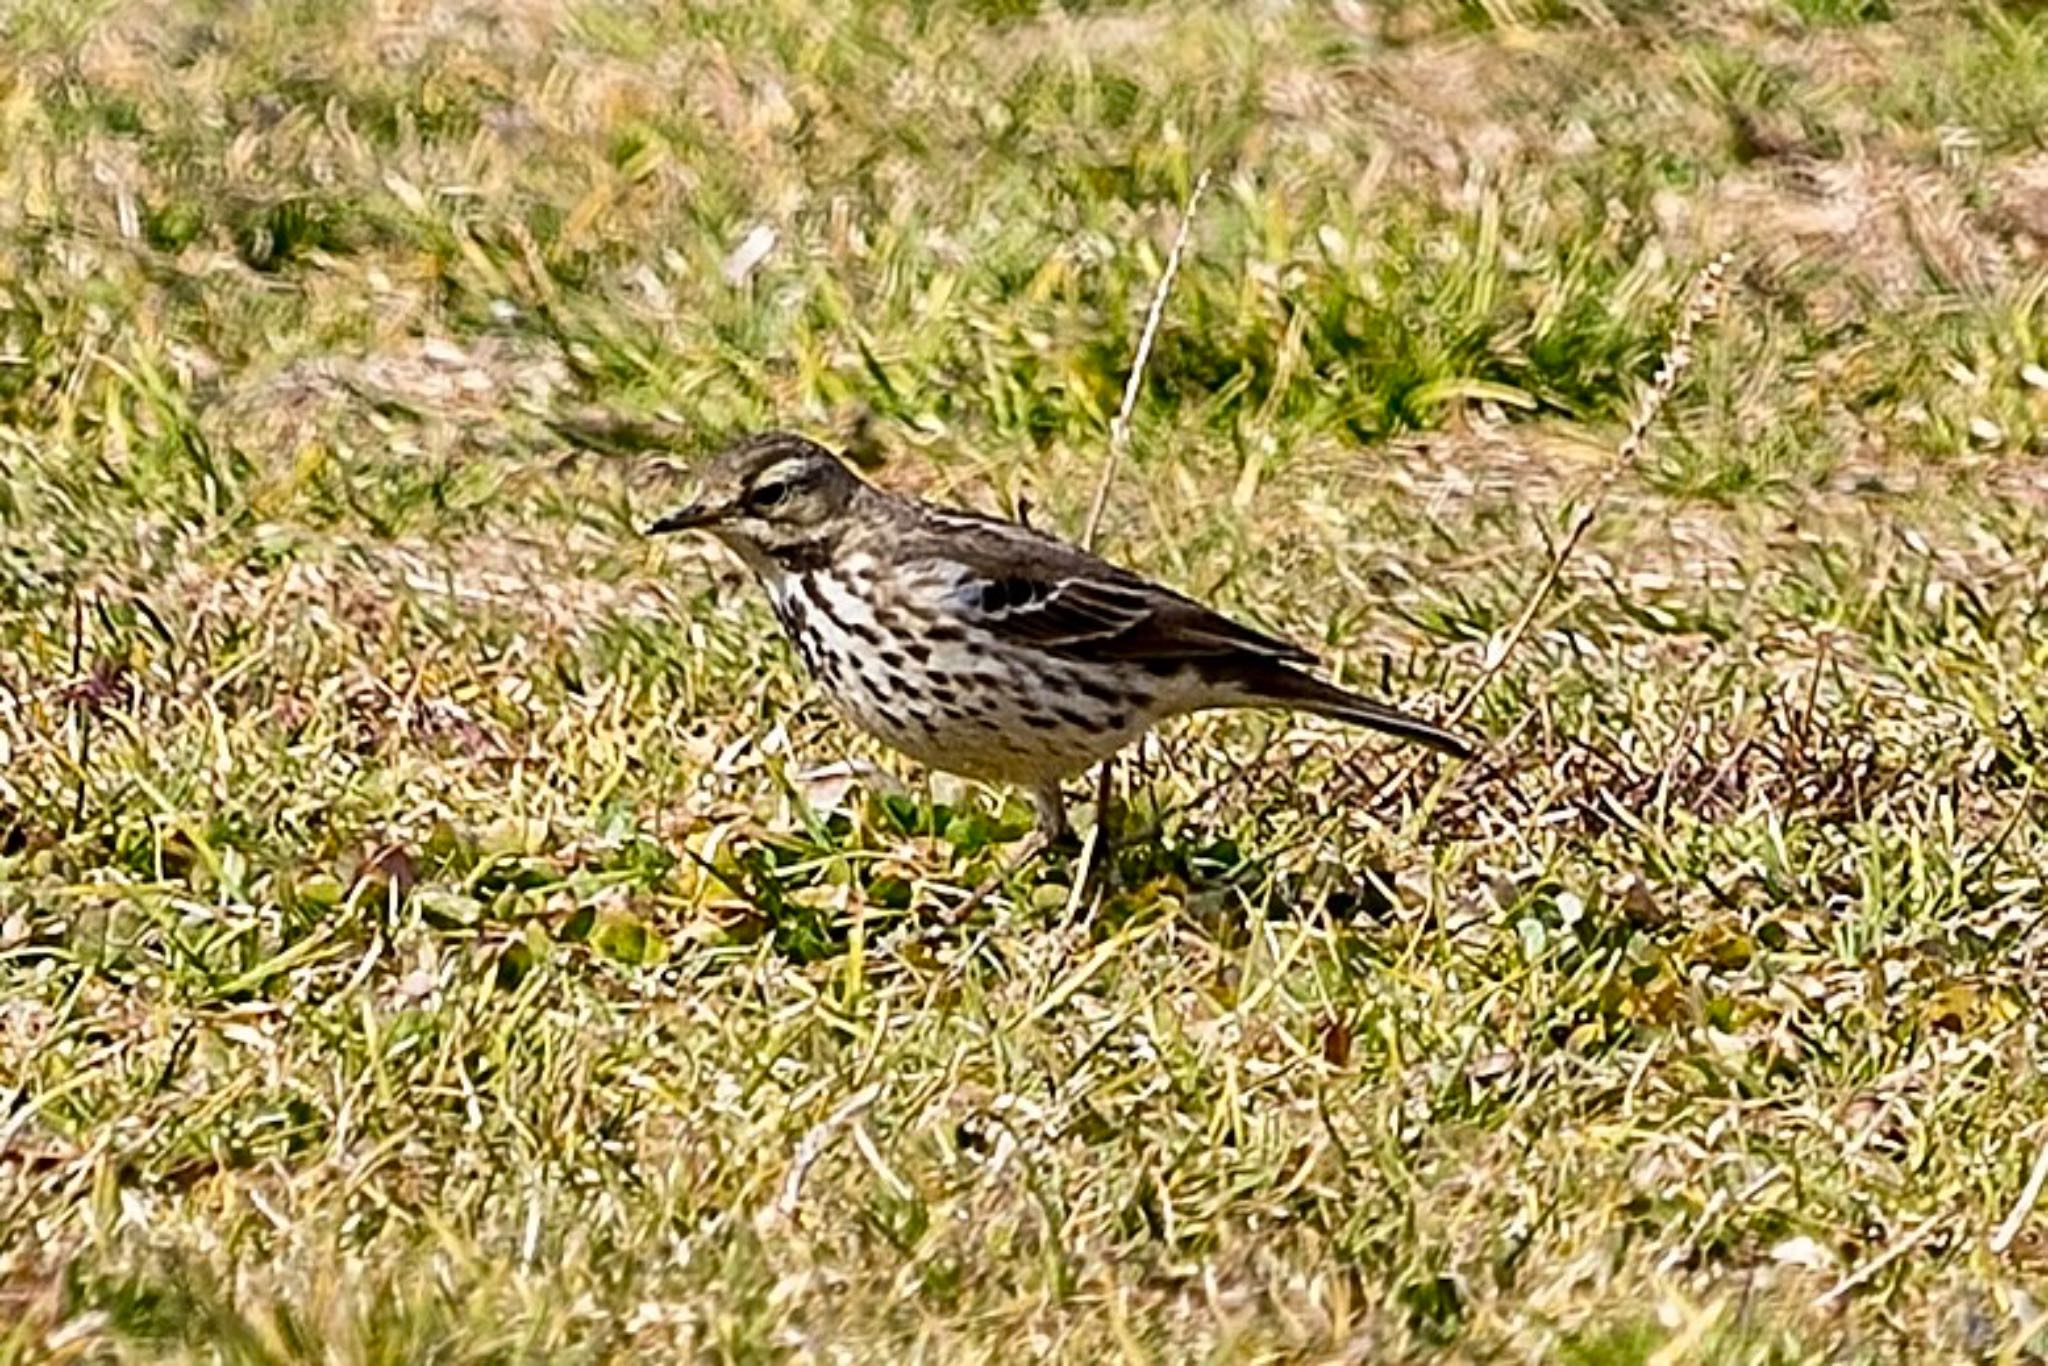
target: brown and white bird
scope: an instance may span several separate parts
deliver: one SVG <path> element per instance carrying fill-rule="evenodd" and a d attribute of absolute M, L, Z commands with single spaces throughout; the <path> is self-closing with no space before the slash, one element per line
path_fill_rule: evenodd
<path fill-rule="evenodd" d="M 1164 719 L 1205 709 L 1271 706 L 1305 710 L 1469 757 L 1472 748 L 1456 734 L 1304 673 L 1310 653 L 1224 617 L 1189 598 L 1027 527 L 886 492 L 863 481 L 830 452 L 801 436 L 771 432 L 739 443 L 710 462 L 696 500 L 653 524 L 651 534 L 706 530 L 735 552 L 763 583 L 782 628 L 834 706 L 857 725 L 923 764 L 977 780 L 1020 785 L 1030 790 L 1042 835 L 1053 839 L 1067 830 L 1060 783 L 1115 753 Z"/>

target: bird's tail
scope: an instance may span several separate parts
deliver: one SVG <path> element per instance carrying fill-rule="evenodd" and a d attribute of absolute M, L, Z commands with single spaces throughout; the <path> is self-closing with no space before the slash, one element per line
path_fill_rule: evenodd
<path fill-rule="evenodd" d="M 1471 742 L 1451 731 L 1289 667 L 1266 665 L 1237 680 L 1243 691 L 1246 705 L 1277 705 L 1303 710 L 1412 741 L 1459 758 L 1471 758 L 1477 752 Z"/>

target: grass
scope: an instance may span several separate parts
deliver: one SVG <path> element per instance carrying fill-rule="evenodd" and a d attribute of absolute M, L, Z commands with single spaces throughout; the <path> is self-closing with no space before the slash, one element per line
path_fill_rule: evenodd
<path fill-rule="evenodd" d="M 2048 1216 L 2021 1199 L 2048 1136 L 2044 553 L 2048 548 L 2048 16 L 2024 4 L 1424 2 L 1337 6 L 419 4 L 20 0 L 0 20 L 0 902 L 0 1361 L 777 1359 L 1863 1361 L 2048 1355 Z M 828 716 L 729 561 L 637 535 L 705 445 L 771 423 L 857 441 L 886 481 L 1080 532 L 1141 325 L 1194 178 L 1213 171 L 1143 384 L 1102 540 L 1108 553 L 1323 650 L 1337 673 L 1428 710 L 1470 685 L 1608 464 L 1702 262 L 1732 249 L 1731 298 L 1674 402 L 1472 716 L 1489 755 L 1455 770 L 1287 716 L 1212 717 L 1174 727 L 1128 766 L 1131 831 L 1106 887 L 1077 891 L 1065 862 L 1001 876 L 1029 818 L 1020 799 L 904 769 Z"/>

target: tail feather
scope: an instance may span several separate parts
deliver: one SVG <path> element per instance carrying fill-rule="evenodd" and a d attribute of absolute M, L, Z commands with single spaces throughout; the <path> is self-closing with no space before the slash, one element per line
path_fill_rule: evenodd
<path fill-rule="evenodd" d="M 1419 743 L 1454 757 L 1470 759 L 1477 751 L 1471 742 L 1452 731 L 1291 668 L 1266 665 L 1237 680 L 1244 693 L 1244 705 L 1277 705 L 1303 710 Z"/>

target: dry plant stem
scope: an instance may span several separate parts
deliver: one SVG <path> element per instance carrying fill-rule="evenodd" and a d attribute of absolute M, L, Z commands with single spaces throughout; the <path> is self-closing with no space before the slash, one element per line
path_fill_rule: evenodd
<path fill-rule="evenodd" d="M 1051 843 L 1041 831 L 1033 831 L 1026 839 L 1023 846 L 1001 867 L 989 875 L 958 906 L 940 914 L 936 919 L 948 926 L 961 924 L 984 902 L 991 893 L 1043 856 L 1051 847 Z"/>
<path fill-rule="evenodd" d="M 1211 178 L 1207 168 L 1199 174 L 1185 205 L 1177 234 L 1151 302 L 1117 415 L 1111 423 L 1109 450 L 1096 487 L 1081 541 L 1082 548 L 1092 551 L 1116 472 L 1129 443 L 1131 419 L 1165 306 L 1184 253 L 1199 204 Z"/>
<path fill-rule="evenodd" d="M 1206 167 L 1198 176 L 1190 192 L 1169 255 L 1151 301 L 1117 413 L 1111 424 L 1108 452 L 1094 492 L 1080 544 L 1092 552 L 1115 476 L 1129 444 L 1131 420 L 1170 292 L 1186 248 L 1199 205 L 1211 179 Z M 1084 894 L 1107 838 L 1104 821 L 1113 780 L 1113 760 L 1105 760 L 1098 771 L 1096 824 L 1085 844 L 1074 893 L 1076 900 Z"/>
<path fill-rule="evenodd" d="M 1698 326 L 1715 315 L 1720 307 L 1723 283 L 1733 253 L 1722 253 L 1695 277 L 1687 302 L 1649 390 L 1638 405 L 1616 457 L 1587 500 L 1577 510 L 1544 575 L 1505 635 L 1490 649 L 1481 670 L 1442 722 L 1453 726 L 1466 717 L 1525 636 L 1556 585 L 1568 560 L 1595 520 L 1614 484 L 1638 462 L 1650 429 L 1693 361 L 1693 337 Z"/>
<path fill-rule="evenodd" d="M 1989 1242 L 1989 1251 L 2002 1256 L 2014 1244 L 2040 1197 L 2044 1184 L 2048 1184 L 2048 1140 L 2044 1140 L 2026 1183 L 2018 1199 Z"/>
<path fill-rule="evenodd" d="M 864 1087 L 845 1100 L 820 1123 L 805 1133 L 798 1145 L 782 1190 L 772 1210 L 777 1216 L 794 1224 L 800 1211 L 803 1184 L 807 1174 L 821 1156 L 835 1134 L 871 1105 L 881 1095 L 882 1083 L 876 1081 Z"/>
<path fill-rule="evenodd" d="M 1108 821 L 1113 788 L 1115 759 L 1102 761 L 1097 771 L 1095 820 L 1084 843 L 1065 914 L 1066 920 L 1071 923 L 1100 871 L 1107 866 L 1111 837 Z"/>
<path fill-rule="evenodd" d="M 1904 1234 L 1876 1256 L 1860 1265 L 1819 1298 L 1817 1303 L 1822 1306 L 1833 1304 L 1859 1287 L 1868 1283 L 1886 1268 L 1904 1257 L 1936 1231 L 1944 1221 L 1941 1215 L 1929 1217 Z"/>

